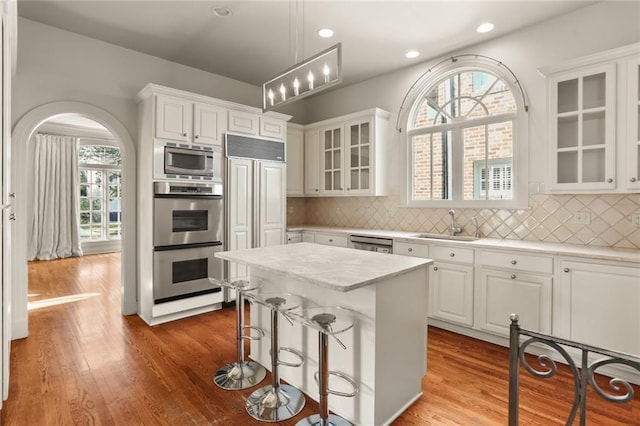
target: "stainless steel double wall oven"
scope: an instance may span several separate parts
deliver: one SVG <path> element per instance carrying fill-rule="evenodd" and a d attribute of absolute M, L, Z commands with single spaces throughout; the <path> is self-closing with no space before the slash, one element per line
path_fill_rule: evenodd
<path fill-rule="evenodd" d="M 223 187 L 221 183 L 209 183 L 177 182 L 154 182 L 154 275 L 153 282 L 155 303 L 163 303 L 189 297 L 222 291 L 220 287 L 212 285 L 208 278 L 212 277 L 223 278 L 222 261 L 214 257 L 215 252 L 223 251 L 224 227 L 224 210 Z"/>

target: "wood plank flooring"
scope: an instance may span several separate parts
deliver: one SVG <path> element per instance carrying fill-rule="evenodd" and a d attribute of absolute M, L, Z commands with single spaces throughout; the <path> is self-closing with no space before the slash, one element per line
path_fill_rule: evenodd
<path fill-rule="evenodd" d="M 258 425 L 244 411 L 244 401 L 253 389 L 234 392 L 223 391 L 213 384 L 211 378 L 216 368 L 234 359 L 234 310 L 230 308 L 150 328 L 137 316 L 124 317 L 120 315 L 120 269 L 118 253 L 35 263 L 29 265 L 30 336 L 12 343 L 10 394 L 0 414 L 1 425 Z M 428 339 L 428 375 L 422 380 L 424 395 L 395 421 L 393 425 L 505 425 L 507 421 L 507 398 L 508 352 L 505 348 L 430 327 Z M 521 383 L 521 425 L 545 425 L 562 424 L 572 399 L 572 384 L 566 368 L 562 367 L 559 375 L 549 380 L 534 379 L 523 373 Z M 589 396 L 588 425 L 640 425 L 640 391 L 637 387 L 635 400 L 631 404 L 616 405 L 602 402 L 592 391 Z M 303 415 L 317 412 L 317 403 L 308 398 Z M 293 425 L 303 416 L 299 416 L 283 425 Z"/>

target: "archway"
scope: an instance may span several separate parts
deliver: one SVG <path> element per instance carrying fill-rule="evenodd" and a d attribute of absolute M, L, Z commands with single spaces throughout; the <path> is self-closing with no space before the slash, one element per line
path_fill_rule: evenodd
<path fill-rule="evenodd" d="M 60 115 L 74 114 L 96 121 L 107 129 L 115 138 L 123 154 L 122 177 L 123 181 L 122 196 L 122 226 L 123 230 L 122 249 L 122 305 L 121 309 L 123 315 L 137 314 L 136 257 L 136 153 L 133 140 L 124 125 L 112 115 L 104 110 L 86 103 L 66 101 L 67 102 L 54 102 L 36 107 L 24 115 L 13 129 L 12 145 L 16 157 L 12 162 L 12 178 L 16 195 L 16 224 L 12 239 L 12 275 L 13 279 L 12 296 L 12 339 L 26 337 L 28 332 L 27 289 L 27 216 L 27 172 L 26 167 L 31 138 L 36 129 L 47 120 Z"/>

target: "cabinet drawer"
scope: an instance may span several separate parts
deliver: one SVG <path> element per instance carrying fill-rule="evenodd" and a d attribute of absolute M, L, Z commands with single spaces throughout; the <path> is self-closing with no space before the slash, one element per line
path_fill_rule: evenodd
<path fill-rule="evenodd" d="M 271 118 L 264 117 L 260 117 L 259 122 L 259 135 L 261 136 L 279 139 L 281 140 L 285 139 L 286 127 L 286 122 L 279 120 Z"/>
<path fill-rule="evenodd" d="M 538 273 L 550 274 L 553 273 L 553 259 L 549 257 L 543 257 L 507 252 L 479 251 L 479 264 L 482 266 L 489 266 L 511 270 L 528 271 Z"/>
<path fill-rule="evenodd" d="M 333 235 L 325 234 L 315 234 L 315 243 L 320 244 L 330 245 L 344 247 L 348 247 L 348 240 L 346 236 Z"/>
<path fill-rule="evenodd" d="M 432 245 L 430 249 L 430 255 L 433 259 L 444 260 L 452 262 L 465 263 L 473 263 L 474 257 L 474 249 L 456 247 L 444 246 Z"/>
<path fill-rule="evenodd" d="M 299 232 L 287 232 L 286 236 L 287 238 L 287 244 L 297 243 L 302 242 L 302 234 Z"/>
<path fill-rule="evenodd" d="M 393 247 L 393 253 L 395 254 L 408 256 L 428 258 L 428 245 L 424 244 L 420 244 L 401 242 L 394 242 Z"/>
<path fill-rule="evenodd" d="M 315 243 L 315 234 L 310 232 L 303 232 L 302 235 L 302 241 L 304 242 Z"/>

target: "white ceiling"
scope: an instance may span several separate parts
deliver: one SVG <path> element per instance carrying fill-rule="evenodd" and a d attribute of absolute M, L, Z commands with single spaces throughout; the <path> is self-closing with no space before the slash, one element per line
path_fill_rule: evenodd
<path fill-rule="evenodd" d="M 330 1 L 300 0 L 284 1 L 234 0 L 230 1 L 100 0 L 45 1 L 18 0 L 18 14 L 23 17 L 141 52 L 252 84 L 259 85 L 294 64 L 296 39 L 298 43 L 298 62 L 341 41 L 343 52 L 343 71 L 345 84 L 354 83 L 487 40 L 588 5 L 594 1 L 443 1 Z M 213 5 L 229 7 L 233 14 L 225 18 L 216 17 L 210 12 Z M 474 29 L 485 20 L 495 23 L 495 30 L 487 34 L 478 34 Z M 320 39 L 316 34 L 318 29 L 325 26 L 336 30 L 333 39 Z M 403 56 L 410 48 L 422 52 L 418 58 L 409 60 Z"/>

